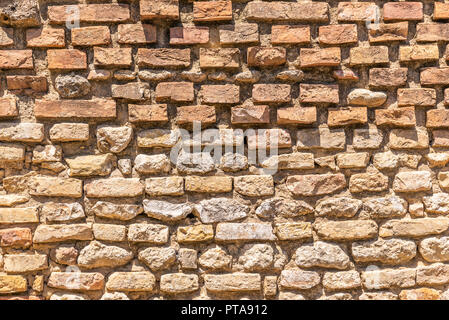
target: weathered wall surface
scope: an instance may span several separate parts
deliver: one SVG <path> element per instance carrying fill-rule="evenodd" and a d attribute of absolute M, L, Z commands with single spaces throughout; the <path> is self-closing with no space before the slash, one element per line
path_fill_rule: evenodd
<path fill-rule="evenodd" d="M 272 299 L 444 299 L 449 277 L 449 193 L 449 110 L 449 70 L 446 46 L 449 41 L 449 3 L 429 1 L 404 2 L 274 1 L 100 0 L 93 0 L 3 1 L 0 34 L 1 97 L 0 102 L 0 300 L 17 297 L 48 299 L 180 299 L 261 298 Z M 194 120 L 221 133 L 213 142 L 182 141 L 184 146 L 215 147 L 214 158 L 186 153 L 171 161 L 179 137 L 177 129 L 191 129 Z M 248 162 L 248 150 L 263 149 L 262 136 L 271 136 L 279 135 L 279 156 Z M 225 141 L 230 141 L 237 149 L 216 159 Z M 268 129 L 243 138 L 237 129 Z M 261 169 L 277 163 L 278 171 L 271 175 Z M 236 152 L 243 145 L 245 156 Z"/>

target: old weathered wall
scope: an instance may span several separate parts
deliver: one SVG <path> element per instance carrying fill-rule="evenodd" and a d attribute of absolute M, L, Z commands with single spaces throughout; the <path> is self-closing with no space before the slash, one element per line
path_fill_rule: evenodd
<path fill-rule="evenodd" d="M 449 3 L 429 1 L 403 2 L 281 1 L 96 0 L 0 1 L 0 67 L 1 71 L 0 128 L 0 299 L 20 298 L 43 299 L 241 299 L 444 299 L 449 281 L 449 193 L 449 110 L 449 73 L 447 44 L 449 40 Z M 181 139 L 182 128 L 192 132 L 195 120 L 219 135 L 207 140 Z M 256 149 L 280 155 L 252 157 Z M 270 140 L 266 151 L 263 137 L 277 137 L 279 141 Z M 272 165 L 278 168 L 273 171 L 263 170 Z M 180 144 L 186 148 L 177 156 Z"/>

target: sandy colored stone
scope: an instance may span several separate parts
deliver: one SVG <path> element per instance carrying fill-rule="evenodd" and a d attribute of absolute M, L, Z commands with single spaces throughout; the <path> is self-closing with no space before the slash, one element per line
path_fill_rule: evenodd
<path fill-rule="evenodd" d="M 369 239 L 377 236 L 378 231 L 378 227 L 375 221 L 371 220 L 349 220 L 347 221 L 337 221 L 315 222 L 314 227 L 319 237 L 324 240 L 343 241 L 349 241 L 356 240 Z"/>
<path fill-rule="evenodd" d="M 135 197 L 143 194 L 144 187 L 137 178 L 112 178 L 108 179 L 101 179 L 95 180 L 85 185 L 85 192 L 86 196 L 90 197 L 99 198 L 104 198 L 131 197 Z"/>
<path fill-rule="evenodd" d="M 387 240 L 379 239 L 374 241 L 356 242 L 352 244 L 352 254 L 356 262 L 371 263 L 379 263 L 391 265 L 397 265 L 404 264 L 412 259 L 416 256 L 416 245 L 413 241 L 397 239 L 389 239 Z"/>
<path fill-rule="evenodd" d="M 215 292 L 236 292 L 261 291 L 261 278 L 259 274 L 245 273 L 230 273 L 232 274 L 214 275 L 210 274 L 204 275 L 204 280 L 205 286 L 208 291 Z"/>
<path fill-rule="evenodd" d="M 98 290 L 102 290 L 104 287 L 104 276 L 100 273 L 87 273 L 81 272 L 77 273 L 71 272 L 52 272 L 48 280 L 48 286 L 53 288 L 71 290 L 80 290 L 85 291 Z"/>
<path fill-rule="evenodd" d="M 177 232 L 177 241 L 180 243 L 192 243 L 209 241 L 214 238 L 214 231 L 212 225 L 207 225 L 196 225 L 192 226 L 178 227 Z"/>
<path fill-rule="evenodd" d="M 449 219 L 443 218 L 423 218 L 419 219 L 390 220 L 381 226 L 379 230 L 379 236 L 384 237 L 407 237 L 416 238 L 423 237 L 429 235 L 433 235 L 440 234 L 446 231 L 449 227 Z"/>
<path fill-rule="evenodd" d="M 286 181 L 287 189 L 295 195 L 308 196 L 317 196 L 321 195 L 330 194 L 340 190 L 344 188 L 347 184 L 346 180 L 343 174 L 324 174 L 320 175 L 305 175 L 289 176 Z"/>
<path fill-rule="evenodd" d="M 67 158 L 65 159 L 70 168 L 69 173 L 70 176 L 105 176 L 109 175 L 116 160 L 116 158 L 111 154 L 106 154 L 102 155 L 95 155 L 79 156 L 71 159 Z"/>
<path fill-rule="evenodd" d="M 114 291 L 133 292 L 137 291 L 144 292 L 150 292 L 154 290 L 156 284 L 156 280 L 153 274 L 144 270 L 139 272 L 115 272 L 110 275 L 106 283 L 106 288 L 109 290 Z"/>
<path fill-rule="evenodd" d="M 67 241 L 74 240 L 78 240 L 83 241 L 88 240 L 92 240 L 93 236 L 91 227 L 87 224 L 60 224 L 58 225 L 39 225 L 34 233 L 33 242 L 36 243 L 50 243 Z"/>

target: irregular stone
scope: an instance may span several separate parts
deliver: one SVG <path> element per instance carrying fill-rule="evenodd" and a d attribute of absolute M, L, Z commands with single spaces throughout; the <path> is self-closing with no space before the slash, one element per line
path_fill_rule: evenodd
<path fill-rule="evenodd" d="M 138 173 L 143 174 L 154 174 L 169 173 L 171 169 L 171 163 L 169 158 L 164 154 L 148 155 L 144 154 L 140 154 L 135 157 L 134 163 L 134 168 Z"/>
<path fill-rule="evenodd" d="M 265 200 L 258 206 L 256 210 L 256 214 L 260 217 L 265 218 L 272 218 L 275 216 L 281 216 L 287 218 L 296 217 L 301 215 L 305 215 L 314 212 L 313 208 L 304 201 L 288 199 L 278 198 L 274 198 Z"/>
<path fill-rule="evenodd" d="M 126 234 L 127 230 L 126 226 L 111 224 L 106 224 L 94 223 L 92 226 L 93 233 L 96 240 L 105 241 L 114 241 L 121 242 L 127 240 Z"/>
<path fill-rule="evenodd" d="M 370 290 L 389 289 L 390 291 L 392 287 L 406 288 L 414 286 L 416 282 L 416 273 L 415 269 L 407 269 L 385 269 L 369 271 L 362 272 L 361 276 L 363 285 L 366 288 Z"/>
<path fill-rule="evenodd" d="M 172 248 L 167 248 L 152 247 L 139 251 L 138 258 L 143 262 L 153 271 L 168 269 L 176 260 L 176 251 Z"/>
<path fill-rule="evenodd" d="M 189 243 L 204 242 L 212 240 L 214 237 L 214 230 L 212 225 L 206 225 L 200 224 L 202 225 L 197 225 L 181 227 L 178 227 L 177 232 L 177 241 L 180 243 Z"/>
<path fill-rule="evenodd" d="M 107 153 L 107 152 L 118 153 L 122 152 L 128 145 L 132 139 L 133 131 L 131 127 L 123 126 L 124 127 L 116 126 L 103 126 L 98 128 L 96 133 L 97 139 L 97 144 L 100 151 Z"/>
<path fill-rule="evenodd" d="M 316 286 L 320 283 L 320 277 L 317 272 L 309 271 L 305 271 L 298 269 L 292 269 L 288 270 L 284 270 L 281 272 L 279 284 L 282 288 L 288 289 L 299 290 L 305 290 L 310 289 Z"/>
<path fill-rule="evenodd" d="M 63 98 L 76 98 L 85 96 L 89 94 L 91 89 L 91 85 L 87 79 L 81 76 L 80 76 L 73 73 L 68 75 L 58 75 L 55 80 L 55 88 L 58 92 Z"/>
<path fill-rule="evenodd" d="M 419 244 L 419 251 L 421 255 L 426 261 L 431 262 L 440 262 L 449 261 L 449 237 L 431 237 L 422 240 Z"/>
<path fill-rule="evenodd" d="M 169 231 L 168 227 L 164 225 L 136 223 L 129 226 L 128 233 L 128 240 L 131 242 L 142 242 L 158 244 L 164 244 L 168 242 Z"/>
<path fill-rule="evenodd" d="M 180 173 L 192 175 L 197 174 L 203 174 L 211 172 L 215 169 L 215 164 L 213 159 L 209 153 L 202 152 L 200 153 L 189 153 L 181 151 L 177 158 L 176 167 Z"/>
<path fill-rule="evenodd" d="M 227 270 L 231 268 L 232 259 L 231 255 L 227 254 L 227 252 L 220 247 L 217 246 L 212 248 L 208 249 L 203 253 L 200 256 L 198 260 L 199 265 L 203 268 L 213 270 L 215 271 L 220 270 Z"/>
<path fill-rule="evenodd" d="M 103 218 L 122 220 L 124 221 L 131 220 L 141 213 L 143 212 L 143 207 L 138 205 L 126 204 L 116 204 L 111 202 L 99 201 L 89 209 L 90 213 Z"/>
<path fill-rule="evenodd" d="M 432 189 L 431 173 L 427 171 L 412 171 L 410 172 L 401 172 L 397 173 L 393 182 L 393 190 L 396 192 L 414 192 L 427 191 Z"/>
<path fill-rule="evenodd" d="M 298 130 L 297 135 L 297 145 L 298 149 L 316 149 L 339 150 L 344 150 L 346 142 L 346 138 L 344 130 L 340 129 L 330 129 L 326 127 L 320 127 L 316 129 L 302 129 Z"/>
<path fill-rule="evenodd" d="M 316 196 L 334 193 L 346 187 L 346 180 L 344 174 L 322 174 L 316 175 L 305 175 L 289 176 L 286 181 L 286 183 L 288 190 L 297 196 Z"/>
<path fill-rule="evenodd" d="M 0 230 L 0 246 L 3 247 L 16 248 L 20 248 L 24 249 L 29 247 L 32 243 L 32 234 L 30 228 L 9 228 Z"/>
<path fill-rule="evenodd" d="M 400 300 L 440 300 L 440 292 L 437 290 L 429 288 L 417 288 L 419 289 L 402 290 L 399 295 Z"/>
<path fill-rule="evenodd" d="M 436 193 L 431 196 L 429 196 L 423 197 L 423 204 L 424 202 L 426 212 L 430 213 L 441 214 L 448 214 L 449 212 L 449 194 L 443 193 Z"/>
<path fill-rule="evenodd" d="M 314 227 L 319 237 L 324 240 L 346 241 L 357 240 L 369 239 L 377 236 L 378 228 L 377 224 L 371 220 L 349 220 L 347 221 L 331 221 L 315 222 Z"/>
<path fill-rule="evenodd" d="M 150 292 L 154 290 L 156 283 L 156 279 L 152 273 L 145 271 L 141 271 L 139 272 L 115 272 L 110 275 L 106 284 L 106 288 L 111 291 L 136 292 Z"/>
<path fill-rule="evenodd" d="M 383 92 L 376 92 L 365 89 L 353 89 L 349 94 L 347 98 L 347 104 L 361 105 L 371 107 L 376 107 L 380 106 L 385 103 L 387 99 L 387 95 Z"/>
<path fill-rule="evenodd" d="M 219 223 L 216 228 L 216 235 L 215 237 L 217 241 L 252 241 L 256 240 L 263 241 L 272 241 L 276 239 L 275 235 L 273 233 L 272 225 L 265 223 Z"/>
<path fill-rule="evenodd" d="M 47 255 L 43 254 L 6 254 L 4 257 L 4 265 L 3 267 L 5 272 L 12 273 L 22 273 L 33 272 L 48 269 Z"/>
<path fill-rule="evenodd" d="M 341 153 L 336 155 L 337 166 L 342 169 L 361 168 L 362 168 L 366 167 L 369 162 L 370 158 L 370 157 L 369 153 L 365 152 L 361 152 L 359 153 Z"/>
<path fill-rule="evenodd" d="M 26 292 L 27 290 L 27 281 L 25 277 L 24 276 L 16 275 L 0 275 L 0 293 L 9 294 L 13 293 Z"/>
<path fill-rule="evenodd" d="M 248 166 L 248 161 L 247 157 L 239 153 L 226 153 L 221 157 L 219 166 L 223 171 L 230 172 L 236 172 L 241 170 L 245 170 Z"/>
<path fill-rule="evenodd" d="M 288 223 L 276 223 L 275 226 L 274 231 L 279 240 L 295 240 L 312 239 L 312 226 L 310 222 L 290 222 Z"/>
<path fill-rule="evenodd" d="M 88 291 L 97 290 L 103 290 L 104 284 L 104 277 L 101 273 L 93 272 L 95 273 L 72 272 L 52 272 L 49 277 L 47 285 L 50 287 L 59 289 L 74 290 Z"/>
<path fill-rule="evenodd" d="M 319 201 L 316 206 L 315 212 L 317 216 L 323 216 L 346 217 L 352 217 L 356 215 L 359 210 L 362 206 L 362 200 L 354 199 L 346 197 L 337 197 L 335 198 L 331 198 Z"/>
<path fill-rule="evenodd" d="M 117 158 L 111 154 L 105 154 L 101 155 L 93 155 L 79 156 L 72 158 L 64 158 L 69 166 L 69 176 L 106 176 L 110 174 L 112 170 L 114 164 Z"/>
<path fill-rule="evenodd" d="M 395 217 L 400 217 L 404 216 L 407 212 L 408 205 L 405 200 L 396 196 L 391 196 L 383 198 L 376 198 L 363 201 L 363 212 L 369 215 L 373 219 L 387 219 Z"/>
<path fill-rule="evenodd" d="M 349 271 L 327 272 L 324 274 L 322 282 L 324 287 L 329 290 L 342 290 L 355 289 L 361 287 L 361 281 L 359 273 L 354 270 Z"/>
<path fill-rule="evenodd" d="M 152 196 L 157 196 L 168 195 L 175 196 L 184 194 L 184 179 L 181 177 L 173 176 L 165 177 L 149 178 L 145 180 L 146 185 L 145 186 L 146 193 Z"/>
<path fill-rule="evenodd" d="M 284 154 L 272 156 L 266 160 L 262 162 L 261 166 L 265 168 L 270 168 L 282 170 L 291 170 L 314 169 L 314 158 L 313 154 L 309 153 L 295 153 L 288 154 Z"/>
<path fill-rule="evenodd" d="M 192 212 L 193 207 L 189 204 L 185 203 L 172 203 L 165 201 L 155 200 L 151 200 L 145 199 L 143 201 L 144 211 L 148 216 L 159 220 L 166 221 L 175 221 L 183 219 Z"/>
<path fill-rule="evenodd" d="M 34 232 L 33 243 L 49 243 L 66 241 L 73 240 L 78 240 L 83 241 L 88 240 L 92 240 L 93 236 L 92 231 L 90 226 L 86 224 L 50 225 L 46 225 L 40 224 Z"/>
<path fill-rule="evenodd" d="M 214 275 L 210 274 L 204 275 L 204 284 L 207 290 L 213 292 L 242 292 L 261 291 L 261 277 L 259 274 L 249 273 L 229 273 L 231 274 Z"/>
<path fill-rule="evenodd" d="M 102 179 L 94 180 L 90 182 L 85 185 L 85 194 L 87 197 L 100 198 L 105 198 L 134 197 L 142 195 L 144 191 L 144 187 L 137 178 L 111 178 L 107 179 Z"/>
<path fill-rule="evenodd" d="M 368 172 L 366 173 L 354 174 L 350 176 L 349 187 L 350 192 L 354 193 L 367 192 L 378 192 L 383 191 L 388 189 L 388 177 L 379 172 Z"/>
<path fill-rule="evenodd" d="M 192 274 L 175 273 L 171 274 L 165 274 L 161 276 L 160 283 L 160 290 L 165 293 L 172 294 L 188 293 L 198 291 L 199 287 L 198 275 Z"/>
<path fill-rule="evenodd" d="M 249 175 L 247 176 L 240 176 L 234 178 L 234 187 L 235 191 L 243 195 L 250 197 L 257 197 L 266 196 L 274 194 L 274 182 L 272 176 L 266 175 Z"/>
<path fill-rule="evenodd" d="M 398 167 L 399 157 L 390 151 L 385 151 L 387 152 L 376 153 L 373 157 L 373 163 L 376 168 L 380 170 L 390 170 Z"/>
<path fill-rule="evenodd" d="M 390 220 L 381 226 L 379 232 L 379 236 L 384 237 L 412 237 L 412 238 L 438 234 L 445 232 L 449 227 L 449 219 L 443 218 L 422 218 L 420 219 Z"/>
<path fill-rule="evenodd" d="M 425 149 L 429 147 L 429 138 L 427 130 L 424 128 L 417 127 L 416 129 L 394 129 L 390 131 L 389 140 L 389 145 L 391 149 Z"/>
<path fill-rule="evenodd" d="M 428 286 L 443 285 L 449 283 L 449 266 L 445 264 L 441 263 L 436 263 L 426 266 L 418 266 L 416 271 L 417 273 L 416 281 L 418 285 L 424 286 Z"/>
<path fill-rule="evenodd" d="M 84 210 L 81 204 L 76 202 L 72 203 L 64 203 L 46 202 L 41 208 L 41 215 L 46 221 L 53 222 L 69 222 L 85 218 Z"/>
<path fill-rule="evenodd" d="M 327 268 L 333 268 L 342 270 L 347 269 L 350 263 L 348 255 L 337 245 L 324 242 L 320 241 L 316 241 L 312 244 L 306 244 L 301 246 L 296 250 L 295 257 L 295 262 L 299 267 L 308 268 L 316 267 Z"/>
<path fill-rule="evenodd" d="M 390 265 L 397 265 L 406 263 L 416 256 L 416 245 L 413 241 L 397 239 L 387 239 L 389 240 L 378 239 L 378 240 L 354 243 L 352 245 L 352 254 L 356 262 L 371 263 L 375 263 L 377 262 Z"/>
<path fill-rule="evenodd" d="M 133 254 L 131 251 L 124 249 L 120 247 L 108 245 L 103 244 L 97 241 L 93 241 L 81 250 L 78 259 L 78 266 L 89 269 L 105 267 L 116 267 L 121 266 L 126 264 L 133 258 Z"/>
<path fill-rule="evenodd" d="M 205 193 L 224 193 L 232 191 L 232 181 L 233 181 L 232 177 L 224 176 L 208 176 L 204 177 L 198 176 L 189 176 L 185 178 L 185 187 L 186 191 L 192 192 Z"/>
<path fill-rule="evenodd" d="M 199 216 L 200 220 L 204 223 L 212 223 L 230 221 L 238 220 L 247 217 L 250 209 L 248 206 L 243 204 L 239 201 L 233 199 L 223 198 L 215 198 L 211 199 L 203 200 L 194 207 L 195 211 Z"/>

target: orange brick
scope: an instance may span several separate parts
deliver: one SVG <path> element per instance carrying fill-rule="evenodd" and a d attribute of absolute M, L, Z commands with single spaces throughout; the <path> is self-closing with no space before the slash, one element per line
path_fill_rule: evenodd
<path fill-rule="evenodd" d="M 339 103 L 339 98 L 338 85 L 333 85 L 311 84 L 300 84 L 300 101 L 308 103 L 330 103 L 335 104 Z"/>
<path fill-rule="evenodd" d="M 333 45 L 337 45 L 357 43 L 358 39 L 357 30 L 357 25 L 353 24 L 342 24 L 338 25 L 319 26 L 319 40 L 320 44 Z"/>
<path fill-rule="evenodd" d="M 341 107 L 343 108 L 328 109 L 328 126 L 333 127 L 367 123 L 367 107 Z"/>
<path fill-rule="evenodd" d="M 369 31 L 369 42 L 372 43 L 386 42 L 395 41 L 403 41 L 407 40 L 408 32 L 408 22 L 399 22 L 395 23 L 388 23 L 386 24 L 382 23 L 378 24 L 377 28 L 371 28 Z"/>
<path fill-rule="evenodd" d="M 12 91 L 17 94 L 24 94 L 28 95 L 45 93 L 48 89 L 47 79 L 43 76 L 7 76 L 7 86 L 8 90 Z"/>
<path fill-rule="evenodd" d="M 279 25 L 273 25 L 271 29 L 271 43 L 276 45 L 281 44 L 306 44 L 310 43 L 310 26 Z"/>
<path fill-rule="evenodd" d="M 376 10 L 378 10 L 377 5 L 373 2 L 339 2 L 337 12 L 338 21 L 350 22 L 354 22 L 358 21 L 363 22 L 368 21 L 372 21 L 375 16 Z"/>
<path fill-rule="evenodd" d="M 96 66 L 105 67 L 130 67 L 132 64 L 132 48 L 110 48 L 94 47 L 94 62 Z"/>
<path fill-rule="evenodd" d="M 47 51 L 48 68 L 51 70 L 83 70 L 87 68 L 87 62 L 86 53 L 82 51 L 74 49 L 63 49 L 53 50 L 53 49 Z"/>
<path fill-rule="evenodd" d="M 434 9 L 433 20 L 438 20 L 449 19 L 449 3 L 435 2 L 434 3 Z"/>
<path fill-rule="evenodd" d="M 327 3 L 323 1 L 315 2 L 294 2 L 276 1 L 270 2 L 266 1 L 258 2 L 253 1 L 248 3 L 247 3 L 244 14 L 249 21 L 277 21 L 300 22 L 325 22 L 329 21 L 328 10 L 329 12 L 329 7 Z"/>
<path fill-rule="evenodd" d="M 436 24 L 438 23 L 419 23 L 416 28 L 416 40 L 419 42 L 424 42 L 445 41 L 449 41 L 449 24 L 442 23 Z"/>
<path fill-rule="evenodd" d="M 7 118 L 14 117 L 18 116 L 18 112 L 16 104 L 16 100 L 11 98 L 0 98 L 0 118 Z"/>
<path fill-rule="evenodd" d="M 425 88 L 399 88 L 397 94 L 398 106 L 417 106 L 428 107 L 436 105 L 436 93 L 435 89 Z"/>
<path fill-rule="evenodd" d="M 225 21 L 232 20 L 232 1 L 195 1 L 193 4 L 193 20 L 198 22 L 209 21 Z"/>
<path fill-rule="evenodd" d="M 199 60 L 201 68 L 219 68 L 234 69 L 240 67 L 240 50 L 237 48 L 200 48 L 200 55 Z"/>
<path fill-rule="evenodd" d="M 147 24 L 122 24 L 118 26 L 118 43 L 125 44 L 138 44 L 157 43 L 157 30 L 156 26 L 151 25 Z"/>
<path fill-rule="evenodd" d="M 89 23 L 112 23 L 125 22 L 131 19 L 129 5 L 125 4 L 81 4 L 77 5 L 79 12 L 79 21 Z M 48 18 L 50 23 L 59 24 L 64 24 L 72 18 L 73 14 L 73 10 L 70 9 L 71 5 L 63 5 L 61 6 L 48 6 Z"/>
<path fill-rule="evenodd" d="M 252 95 L 253 101 L 256 103 L 282 103 L 291 101 L 291 86 L 287 84 L 256 84 L 253 86 Z"/>
<path fill-rule="evenodd" d="M 179 0 L 140 0 L 140 15 L 142 20 L 161 19 L 179 20 Z"/>
<path fill-rule="evenodd" d="M 403 62 L 425 61 L 438 60 L 439 58 L 439 50 L 437 44 L 429 44 L 425 45 L 402 46 L 400 47 L 399 58 L 400 61 Z"/>
<path fill-rule="evenodd" d="M 200 44 L 204 44 L 209 42 L 209 27 L 192 27 L 178 27 L 170 28 L 170 45 L 185 45 Z"/>
<path fill-rule="evenodd" d="M 317 120 L 317 114 L 316 107 L 289 107 L 287 108 L 279 108 L 277 111 L 277 124 L 314 124 Z"/>
<path fill-rule="evenodd" d="M 311 67 L 334 66 L 339 66 L 341 62 L 341 55 L 339 47 L 334 47 L 330 48 L 322 48 L 318 49 L 312 48 L 300 48 L 300 65 L 302 68 Z"/>
<path fill-rule="evenodd" d="M 33 69 L 34 67 L 33 59 L 32 50 L 0 50 L 0 69 Z"/>
<path fill-rule="evenodd" d="M 72 37 L 72 44 L 75 46 L 88 46 L 105 45 L 110 44 L 111 40 L 110 32 L 108 26 L 93 26 L 91 27 L 85 27 L 72 29 L 71 33 Z"/>
<path fill-rule="evenodd" d="M 411 20 L 418 20 L 418 21 L 423 19 L 423 4 L 420 2 L 390 2 L 384 4 L 383 9 L 383 17 L 384 21 L 388 21 Z"/>
<path fill-rule="evenodd" d="M 240 102 L 240 87 L 236 85 L 227 84 L 229 85 L 202 85 L 199 94 L 202 98 L 202 102 L 206 104 L 235 104 Z"/>
<path fill-rule="evenodd" d="M 215 106 L 210 106 L 198 105 L 196 106 L 185 106 L 177 108 L 177 115 L 176 120 L 177 124 L 182 125 L 189 125 L 196 121 L 200 121 L 201 123 L 206 125 L 215 124 L 216 120 L 216 115 Z"/>
<path fill-rule="evenodd" d="M 389 126 L 404 127 L 415 126 L 416 124 L 415 111 L 415 107 L 404 107 L 397 109 L 376 109 L 375 112 L 376 121 L 376 125 L 380 126 L 385 125 Z"/>
<path fill-rule="evenodd" d="M 190 49 L 170 49 L 166 48 L 154 49 L 139 48 L 137 55 L 138 63 L 139 67 L 152 67 L 157 68 L 176 67 L 185 68 L 190 66 Z"/>
<path fill-rule="evenodd" d="M 385 64 L 389 63 L 388 47 L 384 46 L 372 46 L 370 47 L 359 47 L 351 48 L 350 53 L 350 65 L 366 65 Z"/>
<path fill-rule="evenodd" d="M 250 47 L 247 51 L 248 66 L 269 67 L 282 65 L 286 63 L 286 49 L 281 47 Z"/>
<path fill-rule="evenodd" d="M 422 85 L 444 85 L 449 84 L 449 67 L 438 68 L 434 67 L 429 67 L 431 68 L 426 68 L 422 70 L 421 69 L 420 77 L 420 81 Z"/>
<path fill-rule="evenodd" d="M 129 121 L 133 123 L 141 123 L 164 122 L 168 122 L 167 104 L 143 105 L 128 104 Z"/>
<path fill-rule="evenodd" d="M 269 107 L 266 105 L 255 105 L 251 106 L 236 106 L 231 109 L 231 122 L 234 124 L 265 124 L 270 123 L 270 116 Z"/>
<path fill-rule="evenodd" d="M 14 29 L 12 28 L 0 27 L 0 47 L 4 47 L 11 46 L 14 44 Z"/>
<path fill-rule="evenodd" d="M 155 96 L 157 102 L 170 102 L 174 103 L 187 102 L 193 102 L 194 98 L 194 92 L 193 83 L 189 82 L 163 82 L 156 85 Z"/>
<path fill-rule="evenodd" d="M 448 128 L 449 126 L 449 110 L 447 109 L 433 109 L 427 111 L 427 117 L 426 126 L 430 128 Z"/>
<path fill-rule="evenodd" d="M 65 33 L 63 28 L 57 28 L 45 27 L 43 28 L 34 28 L 26 30 L 26 35 L 27 47 L 37 47 L 58 48 L 65 48 Z"/>
<path fill-rule="evenodd" d="M 98 99 L 96 100 L 62 100 L 58 101 L 40 100 L 36 100 L 34 110 L 35 118 L 42 119 L 96 119 L 100 120 L 107 119 L 114 119 L 116 116 L 116 101 L 109 99 Z"/>
<path fill-rule="evenodd" d="M 375 87 L 387 87 L 404 86 L 407 81 L 407 76 L 408 68 L 372 68 L 369 72 L 369 85 Z"/>

